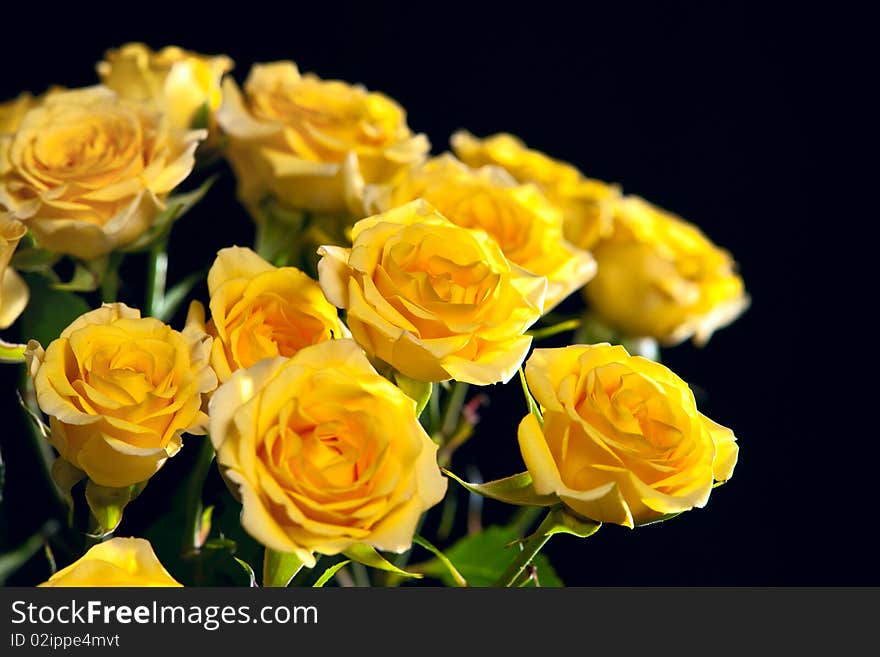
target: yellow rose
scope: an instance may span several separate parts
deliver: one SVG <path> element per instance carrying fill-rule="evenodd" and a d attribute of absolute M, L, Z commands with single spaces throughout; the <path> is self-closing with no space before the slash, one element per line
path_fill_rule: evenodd
<path fill-rule="evenodd" d="M 140 311 L 116 302 L 87 313 L 76 320 L 44 351 L 36 341 L 30 341 L 26 355 L 39 406 L 50 418 L 51 442 L 62 458 L 81 470 L 96 484 L 111 487 L 123 487 L 145 481 L 181 448 L 181 433 L 205 434 L 208 419 L 201 410 L 204 394 L 216 389 L 217 379 L 209 364 L 211 338 L 205 333 L 202 318 L 191 312 L 183 332 L 175 331 L 157 319 L 140 317 Z"/>
<path fill-rule="evenodd" d="M 49 580 L 39 585 L 41 587 L 181 587 L 182 585 L 173 578 L 159 561 L 149 541 L 139 538 L 125 538 L 117 537 L 93 546 L 78 560 L 51 576 Z"/>
<path fill-rule="evenodd" d="M 240 199 L 252 210 L 264 197 L 272 195 L 291 208 L 315 211 L 361 211 L 360 193 L 364 183 L 383 182 L 402 169 L 423 160 L 430 147 L 425 135 L 413 135 L 407 124 L 404 110 L 390 98 L 341 81 L 323 80 L 312 74 L 301 75 L 293 62 L 279 62 L 253 66 L 244 87 L 244 98 L 232 80 L 227 80 L 224 87 L 224 97 L 218 120 L 229 139 L 227 154 L 238 179 Z"/>
<path fill-rule="evenodd" d="M 599 266 L 598 274 L 585 288 L 586 299 L 601 317 L 628 335 L 653 337 L 666 344 L 676 344 L 692 336 L 696 344 L 705 344 L 715 330 L 730 323 L 747 308 L 749 300 L 730 254 L 714 245 L 698 228 L 638 197 L 628 196 L 620 202 L 615 213 L 615 229 L 613 235 L 593 248 Z"/>
<path fill-rule="evenodd" d="M 226 381 L 235 370 L 248 367 L 266 358 L 292 356 L 302 348 L 322 341 L 343 337 L 344 331 L 335 307 L 326 300 L 318 283 L 294 267 L 276 268 L 248 248 L 232 247 L 220 250 L 208 276 L 211 318 L 207 332 L 214 337 L 210 361 L 221 382 Z"/>
<path fill-rule="evenodd" d="M 590 346 L 576 345 L 563 348 L 535 350 L 525 366 L 528 384 L 543 413 L 543 427 L 532 414 L 524 418 L 519 427 L 519 447 L 538 494 L 557 494 L 566 505 L 584 517 L 630 527 L 706 504 L 715 481 L 727 481 L 731 476 L 739 453 L 733 433 L 699 413 L 689 386 L 666 367 L 644 358 L 630 356 L 623 347 L 603 343 Z"/>
<path fill-rule="evenodd" d="M 168 193 L 190 173 L 194 164 L 194 151 L 206 131 L 187 131 L 171 129 L 166 118 L 142 104 L 120 99 L 104 86 L 51 93 L 24 115 L 15 134 L 0 135 L 0 205 L 26 224 L 43 248 L 85 259 L 97 257 L 133 241 L 148 229 L 164 206 Z"/>
<path fill-rule="evenodd" d="M 619 187 L 598 180 L 585 177 L 578 169 L 568 163 L 553 159 L 538 151 L 529 149 L 520 139 L 508 134 L 498 134 L 480 140 L 464 130 L 453 134 L 451 141 L 453 149 L 460 159 L 469 165 L 477 167 L 489 164 L 504 167 L 519 183 L 533 183 L 539 186 L 549 200 L 563 212 L 565 238 L 579 248 L 591 249 L 599 239 L 609 234 L 611 230 L 613 209 L 620 195 Z"/>
<path fill-rule="evenodd" d="M 0 135 L 10 133 L 14 133 L 17 129 L 23 117 L 27 112 L 37 101 L 33 95 L 27 92 L 24 92 L 15 98 L 0 104 Z"/>
<path fill-rule="evenodd" d="M 370 355 L 379 358 L 409 377 L 424 381 L 456 380 L 483 385 L 509 380 L 524 360 L 532 338 L 522 334 L 541 316 L 547 279 L 528 273 L 506 259 L 495 241 L 483 231 L 462 228 L 448 221 L 426 202 L 417 201 L 355 223 L 352 249 L 323 245 L 318 270 L 321 287 L 330 303 L 347 310 L 346 322 L 354 338 Z"/>
<path fill-rule="evenodd" d="M 484 230 L 497 241 L 508 260 L 537 275 L 547 277 L 548 283 L 544 312 L 548 311 L 594 276 L 597 265 L 589 252 L 577 249 L 564 240 L 562 232 L 562 216 L 534 185 L 519 185 L 502 169 L 489 166 L 475 171 L 448 154 L 433 159 L 404 173 L 390 185 L 368 190 L 366 197 L 379 210 L 387 210 L 419 198 L 426 200 L 448 219 L 459 226 Z"/>
<path fill-rule="evenodd" d="M 27 229 L 22 223 L 5 213 L 0 213 L 0 329 L 6 328 L 12 324 L 26 307 L 29 297 L 29 291 L 21 277 L 8 265 L 20 240 L 25 234 Z"/>
<path fill-rule="evenodd" d="M 107 51 L 104 61 L 98 63 L 97 70 L 103 84 L 117 93 L 120 97 L 132 100 L 151 102 L 168 115 L 171 125 L 176 128 L 190 128 L 201 112 L 207 111 L 210 118 L 220 108 L 222 98 L 221 78 L 234 67 L 232 60 L 225 56 L 206 56 L 184 50 L 174 46 L 168 46 L 157 52 L 152 50 L 143 43 L 129 43 L 120 48 Z"/>
<path fill-rule="evenodd" d="M 415 402 L 373 369 L 361 350 L 351 339 L 325 341 L 302 349 L 291 358 L 265 360 L 248 369 L 235 372 L 215 393 L 210 403 L 210 434 L 226 479 L 238 488 L 243 507 L 241 525 L 262 544 L 276 550 L 295 554 L 310 568 L 316 563 L 312 553 L 336 554 L 362 543 L 384 551 L 402 552 L 409 548 L 420 515 L 443 498 L 447 483 L 436 462 L 437 449 L 417 420 Z"/>

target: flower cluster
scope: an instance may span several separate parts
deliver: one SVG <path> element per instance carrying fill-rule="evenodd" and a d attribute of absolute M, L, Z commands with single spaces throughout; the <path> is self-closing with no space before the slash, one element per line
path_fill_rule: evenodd
<path fill-rule="evenodd" d="M 36 428 L 57 452 L 51 475 L 71 506 L 68 531 L 104 540 L 47 578 L 46 586 L 171 586 L 201 582 L 181 564 L 214 549 L 235 551 L 203 503 L 207 472 L 215 466 L 246 535 L 266 552 L 261 576 L 265 585 L 286 585 L 328 559 L 321 585 L 352 560 L 386 573 L 385 583 L 426 574 L 464 584 L 468 577 L 419 533 L 425 514 L 448 498 L 449 477 L 476 494 L 549 512 L 535 533 L 542 543 L 560 528 L 588 537 L 604 522 L 636 528 L 706 504 L 714 486 L 731 478 L 738 454 L 734 433 L 700 414 L 689 386 L 657 360 L 630 353 L 621 344 L 675 344 L 691 337 L 699 345 L 742 313 L 749 301 L 732 257 L 687 221 L 503 134 L 481 139 L 463 130 L 451 136 L 451 151 L 431 157 L 428 138 L 411 130 L 404 109 L 385 94 L 303 72 L 291 61 L 255 64 L 240 88 L 232 78 L 230 58 L 133 43 L 107 52 L 93 87 L 26 93 L 0 106 L 0 329 L 19 330 L 20 343 L 2 342 L 3 361 L 24 362 L 28 374 L 24 397 Z M 167 247 L 175 220 L 209 192 L 203 171 L 223 173 L 227 163 L 255 229 L 254 247 L 230 244 L 207 266 L 166 291 Z M 519 374 L 525 398 L 517 438 L 525 471 L 495 482 L 469 483 L 454 474 L 458 447 L 479 430 L 477 405 Z M 145 485 L 184 448 L 202 453 L 193 471 L 176 473 L 186 497 L 183 550 L 157 551 L 145 539 L 113 537 L 125 513 L 137 513 Z M 132 251 L 145 251 L 149 267 L 145 299 L 119 301 L 120 264 Z M 523 585 L 536 552 L 528 541 L 494 583 Z M 379 553 L 406 553 L 416 541 L 439 556 L 420 571 L 393 564 Z M 57 320 L 58 330 L 29 335 L 33 323 L 15 321 L 35 309 Z M 533 349 L 537 340 L 575 330 L 570 346 Z M 517 436 L 495 436 L 499 449 L 514 448 Z M 190 300 L 182 331 L 169 325 Z M 72 302 L 53 308 L 48 293 Z M 468 385 L 486 387 L 468 401 Z M 203 280 L 207 297 L 192 298 Z"/>

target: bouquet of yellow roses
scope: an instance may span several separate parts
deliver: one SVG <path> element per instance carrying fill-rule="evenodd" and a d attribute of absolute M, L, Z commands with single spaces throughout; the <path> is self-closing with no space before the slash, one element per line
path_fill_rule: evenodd
<path fill-rule="evenodd" d="M 46 463 L 44 485 L 55 492 L 64 516 L 0 560 L 3 579 L 40 552 L 47 586 L 351 585 L 547 586 L 563 581 L 540 550 L 557 532 L 588 538 L 606 522 L 633 528 L 666 520 L 707 503 L 713 488 L 731 478 L 739 453 L 733 431 L 700 414 L 690 387 L 660 362 L 660 347 L 691 339 L 700 346 L 744 311 L 749 301 L 733 259 L 695 226 L 616 185 L 596 180 L 504 133 L 482 139 L 462 130 L 451 136 L 451 151 L 431 157 L 428 138 L 409 129 L 405 112 L 393 99 L 360 86 L 301 73 L 292 61 L 255 64 L 240 88 L 231 76 L 231 59 L 133 43 L 107 52 L 94 87 L 27 93 L 0 105 L 0 317 L 2 362 L 21 368 L 20 404 Z M 169 249 L 179 220 L 223 232 L 222 219 L 200 216 L 199 205 L 218 177 L 231 175 L 254 228 L 251 242 L 223 247 L 211 263 L 184 263 L 185 275 L 169 278 Z M 515 437 L 525 470 L 487 483 L 471 475 L 481 464 L 463 461 L 458 449 L 481 434 L 480 412 L 499 383 L 522 388 L 522 407 L 501 409 L 522 418 Z M 454 488 L 510 506 L 507 523 L 460 532 Z M 167 509 L 148 508 L 140 494 L 170 461 L 181 461 Z M 132 264 L 143 265 L 143 285 L 133 285 Z"/>

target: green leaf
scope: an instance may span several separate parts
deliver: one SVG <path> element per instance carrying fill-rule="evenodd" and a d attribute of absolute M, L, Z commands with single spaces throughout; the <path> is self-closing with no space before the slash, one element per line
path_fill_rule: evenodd
<path fill-rule="evenodd" d="M 189 275 L 183 279 L 165 293 L 161 307 L 154 310 L 154 316 L 164 322 L 169 322 L 179 307 L 186 299 L 189 294 L 196 285 L 206 278 L 208 272 L 204 270 L 200 270 Z"/>
<path fill-rule="evenodd" d="M 416 402 L 416 413 L 417 417 L 421 416 L 424 409 L 427 405 L 433 391 L 434 387 L 431 382 L 419 381 L 394 370 L 392 374 L 394 382 L 404 393 Z"/>
<path fill-rule="evenodd" d="M 364 544 L 357 544 L 342 553 L 353 561 L 374 568 L 402 576 L 416 578 L 421 578 L 422 574 L 408 572 L 399 568 L 391 563 L 382 556 L 373 548 Z"/>
<path fill-rule="evenodd" d="M 53 519 L 45 522 L 41 529 L 34 534 L 18 547 L 13 550 L 0 554 L 0 585 L 4 585 L 7 579 L 28 561 L 42 548 L 47 545 L 46 540 L 59 530 L 58 522 Z"/>
<path fill-rule="evenodd" d="M 540 407 L 531 394 L 529 389 L 524 371 L 520 366 L 519 371 L 519 377 L 529 412 L 538 420 L 539 425 L 543 426 L 543 416 Z"/>
<path fill-rule="evenodd" d="M 86 484 L 85 496 L 89 507 L 97 523 L 97 528 L 93 535 L 102 538 L 112 533 L 118 526 L 122 519 L 123 512 L 128 503 L 137 497 L 146 485 L 147 481 L 124 487 L 109 487 L 99 485 L 90 480 Z"/>
<path fill-rule="evenodd" d="M 482 484 L 468 483 L 447 469 L 442 469 L 443 473 L 457 482 L 469 491 L 476 494 L 510 504 L 534 506 L 551 506 L 559 502 L 559 498 L 555 495 L 541 495 L 535 492 L 531 476 L 527 471 L 514 475 Z"/>
<path fill-rule="evenodd" d="M 23 340 L 35 339 L 45 347 L 53 340 L 57 338 L 65 328 L 77 318 L 91 309 L 83 298 L 70 292 L 52 288 L 50 283 L 45 277 L 34 274 L 23 274 L 30 289 L 31 299 L 20 318 L 20 333 Z"/>
<path fill-rule="evenodd" d="M 437 559 L 446 569 L 456 586 L 463 587 L 468 587 L 467 581 L 455 567 L 445 554 L 428 541 L 419 535 L 413 536 L 413 542 L 434 554 Z"/>
<path fill-rule="evenodd" d="M 292 579 L 300 570 L 303 566 L 303 562 L 294 553 L 285 553 L 266 548 L 264 555 L 263 574 L 263 587 L 287 587 Z"/>
<path fill-rule="evenodd" d="M 217 178 L 216 175 L 209 178 L 197 188 L 189 192 L 173 194 L 167 198 L 165 209 L 157 216 L 149 230 L 134 241 L 124 246 L 120 251 L 125 252 L 143 251 L 149 248 L 154 242 L 167 236 L 175 222 L 184 215 L 204 197 Z"/>
<path fill-rule="evenodd" d="M 468 583 L 469 587 L 485 587 L 492 586 L 507 568 L 514 554 L 513 550 L 518 548 L 510 546 L 519 538 L 514 528 L 501 526 L 491 526 L 478 533 L 466 536 L 445 551 L 446 556 Z M 542 586 L 553 587 L 563 586 L 562 582 L 551 565 L 547 556 L 539 553 L 531 563 L 536 567 L 538 578 Z M 442 580 L 448 586 L 454 586 L 456 581 L 439 559 L 434 559 L 421 569 L 428 576 Z"/>
<path fill-rule="evenodd" d="M 25 360 L 24 352 L 28 346 L 24 344 L 13 344 L 0 339 L 0 363 L 23 363 Z"/>
<path fill-rule="evenodd" d="M 314 584 L 313 587 L 318 588 L 322 587 L 340 570 L 347 565 L 351 563 L 351 560 L 343 560 L 327 568 Z"/>

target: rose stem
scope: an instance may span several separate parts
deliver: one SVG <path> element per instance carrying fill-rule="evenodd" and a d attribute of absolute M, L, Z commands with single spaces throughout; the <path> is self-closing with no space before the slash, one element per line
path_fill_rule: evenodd
<path fill-rule="evenodd" d="M 537 529 L 521 546 L 521 550 L 496 582 L 495 586 L 511 587 L 516 583 L 524 569 L 528 566 L 550 538 L 553 529 L 558 522 L 558 517 L 552 508 Z"/>
<path fill-rule="evenodd" d="M 150 249 L 148 259 L 147 291 L 145 312 L 145 316 L 154 317 L 160 315 L 163 310 L 168 266 L 167 243 L 163 238 L 155 242 Z"/>

